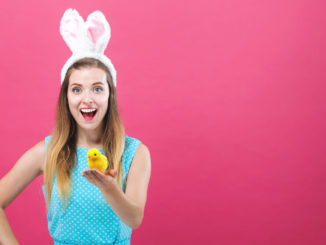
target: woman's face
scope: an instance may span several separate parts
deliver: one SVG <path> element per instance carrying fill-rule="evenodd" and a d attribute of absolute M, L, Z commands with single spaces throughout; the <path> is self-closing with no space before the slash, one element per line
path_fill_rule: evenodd
<path fill-rule="evenodd" d="M 70 76 L 67 95 L 68 99 L 69 108 L 71 113 L 75 120 L 79 129 L 92 130 L 98 129 L 102 125 L 102 121 L 107 111 L 108 107 L 109 91 L 109 87 L 107 81 L 106 73 L 102 69 L 96 68 L 90 68 L 82 68 L 78 70 L 74 69 Z"/>

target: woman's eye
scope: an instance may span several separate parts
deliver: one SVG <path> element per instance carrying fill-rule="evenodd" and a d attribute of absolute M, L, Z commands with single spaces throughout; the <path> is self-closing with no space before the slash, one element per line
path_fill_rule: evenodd
<path fill-rule="evenodd" d="M 95 89 L 96 92 L 101 92 L 103 89 L 99 87 L 98 87 L 96 88 Z"/>
<path fill-rule="evenodd" d="M 72 90 L 74 93 L 77 89 L 77 92 L 79 92 L 79 88 L 73 88 Z"/>

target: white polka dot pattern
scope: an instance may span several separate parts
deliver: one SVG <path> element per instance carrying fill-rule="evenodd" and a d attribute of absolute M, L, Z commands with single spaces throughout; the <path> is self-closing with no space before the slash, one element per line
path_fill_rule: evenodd
<path fill-rule="evenodd" d="M 77 166 L 72 170 L 71 179 L 72 189 L 70 201 L 65 211 L 61 204 L 56 183 L 56 173 L 54 177 L 52 193 L 47 217 L 49 233 L 54 240 L 54 245 L 69 244 L 114 244 L 125 245 L 130 244 L 132 229 L 122 222 L 119 218 L 113 211 L 110 206 L 104 198 L 98 188 L 90 183 L 81 175 L 83 170 L 88 169 L 87 153 L 88 149 L 76 147 L 77 155 Z M 122 182 L 123 186 L 123 190 L 125 193 L 125 184 L 131 163 L 137 149 L 141 141 L 126 135 L 125 140 L 125 149 L 122 158 L 123 178 Z M 46 148 L 51 136 L 47 136 L 45 140 Z M 45 198 L 45 188 L 43 184 L 42 189 Z M 103 150 L 99 151 L 103 154 Z"/>

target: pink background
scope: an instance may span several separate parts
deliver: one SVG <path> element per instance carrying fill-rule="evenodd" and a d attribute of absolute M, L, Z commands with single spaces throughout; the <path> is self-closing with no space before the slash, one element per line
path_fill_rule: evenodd
<path fill-rule="evenodd" d="M 60 85 L 60 70 L 71 54 L 59 33 L 59 23 L 65 9 L 73 7 L 86 19 L 87 15 L 98 8 L 106 15 L 112 29 L 112 37 L 106 52 L 117 69 L 117 83 L 119 106 L 128 135 L 139 139 L 150 149 L 152 160 L 152 171 L 144 220 L 139 229 L 133 231 L 132 244 L 226 244 L 276 245 L 326 244 L 326 196 L 325 109 L 326 5 L 324 1 L 292 0 L 249 0 L 137 1 L 43 1 L 34 1 L 6 1 L 1 4 L 0 25 L 1 31 L 0 60 L 1 87 L 0 91 L 1 113 L 1 159 L 0 178 L 5 175 L 25 151 L 49 135 L 52 128 Z M 7 217 L 20 244 L 51 244 L 52 240 L 48 233 L 44 199 L 41 188 L 43 180 L 40 176 L 28 186 L 6 210 Z"/>

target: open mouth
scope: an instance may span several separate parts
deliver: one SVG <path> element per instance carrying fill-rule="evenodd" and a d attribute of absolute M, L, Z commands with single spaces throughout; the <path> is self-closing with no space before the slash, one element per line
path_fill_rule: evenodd
<path fill-rule="evenodd" d="M 81 113 L 85 120 L 92 120 L 95 116 L 97 112 L 97 110 L 95 109 L 93 110 L 88 112 L 80 110 Z"/>

